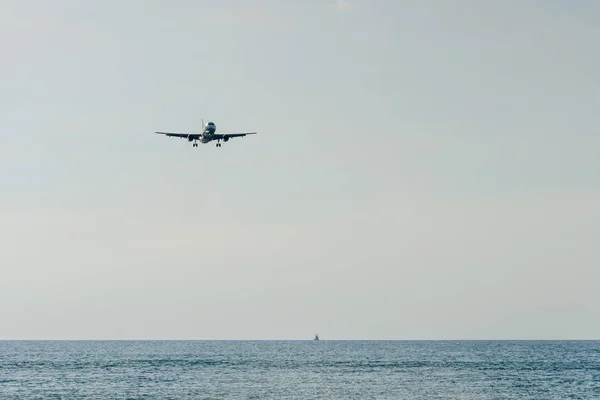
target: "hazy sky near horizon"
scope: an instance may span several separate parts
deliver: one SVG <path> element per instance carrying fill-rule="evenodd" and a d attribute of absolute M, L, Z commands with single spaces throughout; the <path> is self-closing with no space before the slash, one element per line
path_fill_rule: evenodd
<path fill-rule="evenodd" d="M 600 94 L 600 3 L 593 1 L 402 1 L 398 0 L 226 1 L 27 1 L 7 0 L 0 2 L 0 307 L 0 339 L 310 339 L 316 331 L 325 339 L 600 339 L 600 140 L 599 126 Z M 186 141 L 152 134 L 158 130 L 185 132 L 201 130 L 201 119 L 215 121 L 218 132 L 258 131 L 258 135 L 194 148 Z"/>

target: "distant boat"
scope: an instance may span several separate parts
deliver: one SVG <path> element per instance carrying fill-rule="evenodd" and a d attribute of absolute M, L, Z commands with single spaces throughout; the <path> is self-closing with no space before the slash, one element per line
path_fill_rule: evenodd
<path fill-rule="evenodd" d="M 318 334 L 316 334 L 313 340 L 318 341 L 319 339 L 319 338 Z"/>

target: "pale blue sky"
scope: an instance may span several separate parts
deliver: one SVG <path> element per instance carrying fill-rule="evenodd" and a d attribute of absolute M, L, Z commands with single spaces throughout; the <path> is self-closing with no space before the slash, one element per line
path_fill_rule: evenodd
<path fill-rule="evenodd" d="M 0 4 L 0 180 L 3 189 L 0 199 L 0 338 L 111 338 L 304 339 L 319 331 L 323 338 L 350 339 L 599 338 L 600 142 L 597 113 L 600 108 L 600 4 L 590 1 L 216 1 L 8 1 Z M 257 130 L 259 135 L 232 140 L 218 149 L 212 144 L 193 148 L 187 141 L 153 135 L 154 130 L 199 131 L 202 118 L 216 122 L 218 132 Z"/>

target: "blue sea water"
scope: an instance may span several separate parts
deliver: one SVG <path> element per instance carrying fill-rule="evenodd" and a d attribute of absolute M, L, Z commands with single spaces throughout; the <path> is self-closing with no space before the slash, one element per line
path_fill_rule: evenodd
<path fill-rule="evenodd" d="M 331 341 L 316 341 L 0 341 L 0 399 L 600 399 L 600 341 Z"/>

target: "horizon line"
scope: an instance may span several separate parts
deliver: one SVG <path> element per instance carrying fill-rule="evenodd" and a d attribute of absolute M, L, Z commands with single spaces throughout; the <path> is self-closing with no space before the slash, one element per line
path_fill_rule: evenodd
<path fill-rule="evenodd" d="M 219 339 L 201 338 L 179 339 L 168 338 L 164 339 L 145 339 L 141 338 L 133 339 L 129 338 L 119 339 L 58 339 L 54 338 L 38 339 L 28 339 L 0 338 L 0 342 L 21 341 L 35 341 L 39 342 L 46 341 L 94 341 L 98 342 L 103 341 L 111 342 L 122 341 L 132 342 L 149 341 L 156 341 L 189 342 L 193 341 L 200 342 L 222 342 L 226 341 L 235 342 L 292 342 L 317 341 L 313 339 Z M 349 342 L 364 341 L 371 342 L 466 342 L 489 341 L 503 342 L 544 341 L 600 341 L 600 339 L 543 339 L 488 339 L 484 338 L 476 339 L 334 339 L 325 339 L 319 338 L 319 341 L 342 342 Z"/>

